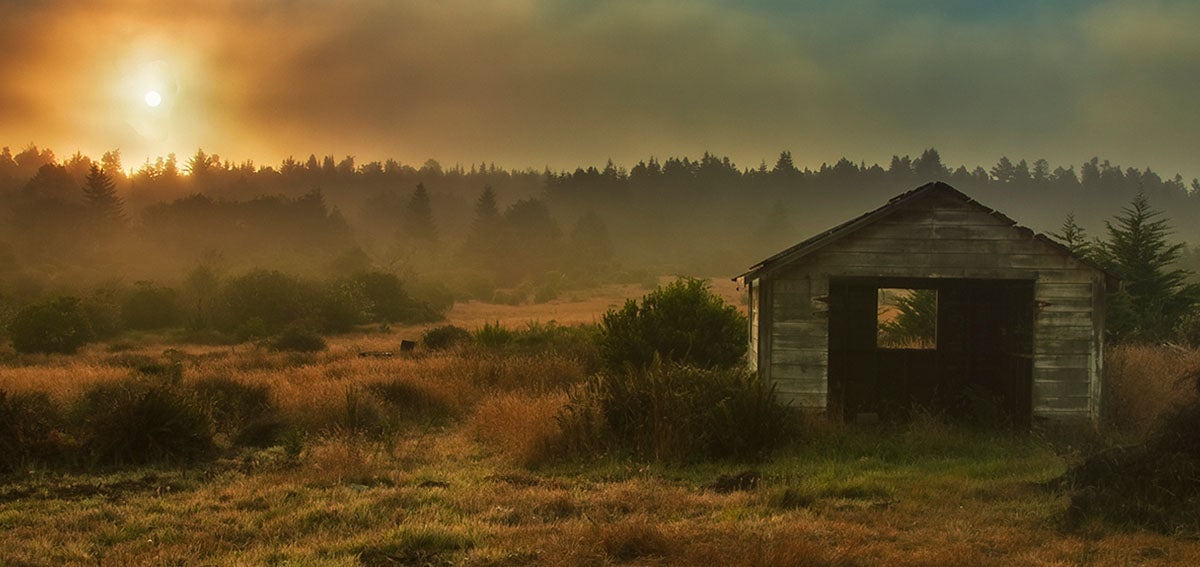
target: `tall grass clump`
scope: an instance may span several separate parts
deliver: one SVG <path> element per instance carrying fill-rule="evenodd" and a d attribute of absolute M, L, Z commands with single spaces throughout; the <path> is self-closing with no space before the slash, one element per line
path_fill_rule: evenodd
<path fill-rule="evenodd" d="M 562 431 L 556 417 L 564 406 L 565 396 L 561 394 L 531 396 L 517 393 L 499 393 L 481 401 L 470 423 L 476 437 L 487 446 L 497 448 L 519 465 L 529 467 L 548 462 L 560 451 Z"/>
<path fill-rule="evenodd" d="M 1077 525 L 1091 518 L 1126 527 L 1145 528 L 1168 533 L 1183 532 L 1200 534 L 1200 401 L 1193 397 L 1189 403 L 1166 414 L 1146 441 L 1140 445 L 1112 448 L 1093 455 L 1067 472 L 1059 481 L 1070 490 L 1071 499 L 1066 520 L 1072 525 Z M 1195 370 L 1189 377 L 1195 396 L 1200 396 L 1200 370 Z"/>
<path fill-rule="evenodd" d="M 791 432 L 791 414 L 776 402 L 773 387 L 762 382 L 755 373 L 742 369 L 704 369 L 672 362 L 655 361 L 645 369 L 630 367 L 622 372 L 605 372 L 594 375 L 580 388 L 574 391 L 559 418 L 566 443 L 575 450 L 624 452 L 639 457 L 659 460 L 686 461 L 709 459 L 751 459 L 763 456 L 779 445 Z"/>
<path fill-rule="evenodd" d="M 1195 400 L 1196 396 L 1186 378 L 1193 369 L 1200 368 L 1200 350 L 1194 349 L 1183 350 L 1166 346 L 1143 344 L 1118 344 L 1106 352 L 1105 385 L 1105 398 L 1103 420 L 1106 430 L 1124 437 L 1141 440 L 1154 431 L 1161 421 L 1180 405 Z"/>
<path fill-rule="evenodd" d="M 57 405 L 44 392 L 30 392 L 10 393 L 0 389 L 0 473 L 16 472 L 28 465 L 53 463 L 63 457 L 73 441 L 67 432 L 65 419 Z"/>
<path fill-rule="evenodd" d="M 280 438 L 286 426 L 270 393 L 270 388 L 263 384 L 248 384 L 226 377 L 210 377 L 197 380 L 189 384 L 199 406 L 206 412 L 214 429 L 214 433 L 233 446 L 260 447 L 270 446 Z"/>
<path fill-rule="evenodd" d="M 72 415 L 78 431 L 82 448 L 88 461 L 97 465 L 134 465 L 156 463 L 178 464 L 196 461 L 211 455 L 215 447 L 209 418 L 194 398 L 177 384 L 147 377 L 136 376 L 119 381 L 99 383 L 86 390 L 74 404 Z"/>

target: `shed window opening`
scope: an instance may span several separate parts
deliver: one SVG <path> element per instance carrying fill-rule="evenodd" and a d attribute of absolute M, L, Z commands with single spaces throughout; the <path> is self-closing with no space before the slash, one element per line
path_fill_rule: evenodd
<path fill-rule="evenodd" d="M 892 288 L 879 288 L 877 294 L 877 334 L 876 347 L 883 349 L 910 349 L 929 350 L 937 348 L 938 293 L 936 289 Z"/>

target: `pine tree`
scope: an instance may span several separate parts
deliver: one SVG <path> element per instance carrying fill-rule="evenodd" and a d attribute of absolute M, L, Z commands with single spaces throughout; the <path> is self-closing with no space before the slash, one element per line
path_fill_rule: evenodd
<path fill-rule="evenodd" d="M 1069 213 L 1064 220 L 1064 222 L 1058 233 L 1052 233 L 1051 236 L 1061 242 L 1069 248 L 1074 255 L 1085 259 L 1092 259 L 1095 253 L 1095 243 L 1089 240 L 1087 236 L 1084 228 L 1076 223 L 1074 213 Z"/>
<path fill-rule="evenodd" d="M 432 209 L 429 194 L 422 183 L 418 183 L 410 199 L 404 212 L 404 223 L 402 227 L 403 234 L 410 239 L 423 241 L 431 243 L 436 241 L 436 228 L 434 224 Z"/>
<path fill-rule="evenodd" d="M 90 216 L 96 223 L 109 228 L 121 226 L 125 221 L 122 200 L 117 196 L 114 181 L 98 166 L 93 164 L 87 176 L 83 191 Z"/>
<path fill-rule="evenodd" d="M 475 205 L 475 215 L 465 241 L 462 256 L 466 261 L 480 268 L 489 268 L 495 263 L 502 222 L 494 190 L 486 185 Z"/>
<path fill-rule="evenodd" d="M 1183 243 L 1170 244 L 1167 239 L 1172 232 L 1166 219 L 1160 218 L 1162 212 L 1152 210 L 1145 195 L 1140 192 L 1113 222 L 1106 222 L 1108 240 L 1097 250 L 1099 262 L 1122 279 L 1122 288 L 1110 302 L 1110 329 L 1116 337 L 1155 340 L 1167 338 L 1182 315 L 1188 312 L 1198 297 L 1196 285 L 1184 285 L 1191 272 L 1173 267 L 1183 250 Z"/>

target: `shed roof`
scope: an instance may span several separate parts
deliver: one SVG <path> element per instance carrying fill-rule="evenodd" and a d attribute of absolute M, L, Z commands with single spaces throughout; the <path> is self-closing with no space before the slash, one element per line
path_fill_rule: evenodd
<path fill-rule="evenodd" d="M 996 218 L 1024 236 L 1041 242 L 1052 249 L 1104 274 L 1111 289 L 1116 286 L 1120 278 L 1092 261 L 1077 255 L 1064 245 L 1047 236 L 1020 225 L 1014 220 L 1000 212 L 982 204 L 944 182 L 931 182 L 894 197 L 882 206 L 811 237 L 757 263 L 744 273 L 733 279 L 738 280 L 755 277 L 802 258 L 856 231 L 877 221 L 919 199 L 934 194 L 944 195 L 961 201 Z"/>

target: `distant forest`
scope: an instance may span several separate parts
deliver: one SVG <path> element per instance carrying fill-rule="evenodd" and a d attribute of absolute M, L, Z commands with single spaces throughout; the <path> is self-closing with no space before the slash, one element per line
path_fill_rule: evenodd
<path fill-rule="evenodd" d="M 615 164 L 564 171 L 507 170 L 488 163 L 444 167 L 432 159 L 416 167 L 395 161 L 359 163 L 352 157 L 287 159 L 277 166 L 237 163 L 200 151 L 180 162 L 173 154 L 128 170 L 115 150 L 95 159 L 78 154 L 62 159 L 32 145 L 15 154 L 7 147 L 0 154 L 0 273 L 6 297 L 35 295 L 65 289 L 148 280 L 173 284 L 201 264 L 227 274 L 270 268 L 317 278 L 370 268 L 444 283 L 459 297 L 489 298 L 499 290 L 544 285 L 547 281 L 567 287 L 614 281 L 639 281 L 660 273 L 731 277 L 767 255 L 880 205 L 892 196 L 933 180 L 942 180 L 1039 232 L 1056 232 L 1069 212 L 1093 236 L 1104 236 L 1104 220 L 1113 218 L 1140 190 L 1169 221 L 1177 241 L 1200 243 L 1200 183 L 1094 158 L 1077 166 L 1002 157 L 992 166 L 947 166 L 933 148 L 916 157 L 896 156 L 885 166 L 843 160 L 814 169 L 796 167 L 789 152 L 752 167 L 742 167 L 723 157 L 647 159 L 627 168 Z M 1190 246 L 1184 256 L 1184 268 L 1197 269 L 1197 254 Z"/>

